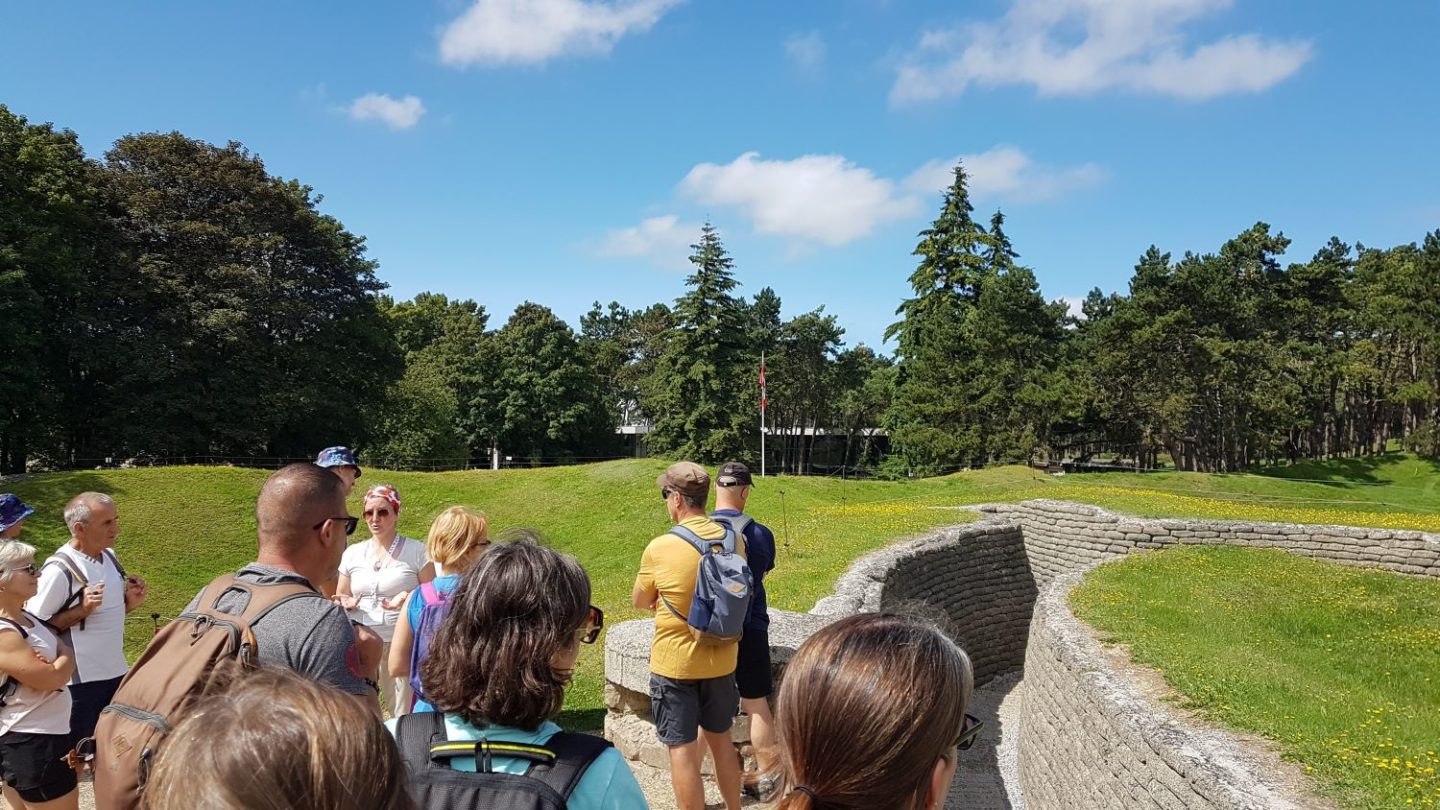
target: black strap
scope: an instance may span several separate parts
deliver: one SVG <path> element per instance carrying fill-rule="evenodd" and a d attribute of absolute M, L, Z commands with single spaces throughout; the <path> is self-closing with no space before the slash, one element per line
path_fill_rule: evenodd
<path fill-rule="evenodd" d="M 544 745 L 556 755 L 555 764 L 550 766 L 532 765 L 526 775 L 541 781 L 568 799 L 590 765 L 612 745 L 609 741 L 594 735 L 560 731 L 549 738 Z"/>
<path fill-rule="evenodd" d="M 102 552 L 110 561 L 115 567 L 120 576 L 122 583 L 126 582 L 128 576 L 126 571 L 119 561 L 113 549 L 107 548 Z"/>
<path fill-rule="evenodd" d="M 17 631 L 23 640 L 28 638 L 28 633 L 24 627 L 20 623 L 6 618 L 0 617 L 0 625 L 5 625 L 10 627 Z"/>
<path fill-rule="evenodd" d="M 70 592 L 66 599 L 56 613 L 62 612 L 75 606 L 83 596 L 83 591 L 88 582 L 73 564 L 72 562 L 61 557 L 60 552 L 52 556 L 42 565 L 41 570 L 52 565 L 59 567 L 67 580 Z M 83 583 L 77 590 L 76 586 L 77 580 Z"/>
<path fill-rule="evenodd" d="M 547 785 L 568 799 L 590 765 L 613 744 L 595 735 L 571 733 L 561 731 L 549 738 L 542 747 L 555 755 L 554 763 L 549 765 L 532 762 L 525 775 Z M 440 743 L 465 741 L 448 741 L 443 712 L 421 712 L 403 715 L 396 720 L 395 740 L 402 759 L 414 775 L 433 764 L 432 747 Z M 491 756 L 514 757 L 510 751 L 494 750 Z M 481 770 L 480 758 L 477 754 L 477 772 Z M 497 748 L 508 744 L 496 743 Z"/>

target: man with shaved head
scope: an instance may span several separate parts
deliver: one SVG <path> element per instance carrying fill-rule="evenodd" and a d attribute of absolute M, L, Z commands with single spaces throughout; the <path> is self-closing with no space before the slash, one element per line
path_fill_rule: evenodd
<path fill-rule="evenodd" d="M 309 462 L 287 466 L 270 476 L 261 489 L 256 509 L 258 542 L 256 561 L 240 569 L 235 580 L 250 585 L 300 584 L 315 591 L 314 598 L 298 598 L 283 602 L 253 624 L 260 664 L 284 667 L 358 697 L 366 707 L 378 712 L 376 684 L 368 680 L 361 648 L 346 612 L 319 591 L 318 586 L 332 578 L 358 518 L 347 515 L 343 483 L 336 475 Z M 216 603 L 221 612 L 241 614 L 249 598 L 245 591 L 233 590 L 222 594 Z M 200 598 L 198 594 L 185 611 L 195 610 Z"/>

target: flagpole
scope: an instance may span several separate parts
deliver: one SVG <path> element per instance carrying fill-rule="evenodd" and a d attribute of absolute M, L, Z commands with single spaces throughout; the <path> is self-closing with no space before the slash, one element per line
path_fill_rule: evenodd
<path fill-rule="evenodd" d="M 766 463 L 765 449 L 766 445 L 765 427 L 766 397 L 764 374 L 765 367 L 764 360 L 764 354 L 762 351 L 761 366 L 760 384 L 761 389 L 760 428 L 761 469 L 760 473 L 762 478 L 765 477 Z"/>

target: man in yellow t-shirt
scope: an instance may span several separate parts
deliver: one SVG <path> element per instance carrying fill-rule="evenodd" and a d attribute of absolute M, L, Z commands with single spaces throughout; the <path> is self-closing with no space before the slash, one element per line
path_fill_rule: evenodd
<path fill-rule="evenodd" d="M 718 754 L 733 751 L 728 735 L 738 710 L 739 696 L 734 677 L 739 643 L 702 647 L 693 636 L 686 621 L 694 591 L 700 558 L 695 547 L 678 536 L 666 534 L 653 539 L 645 549 L 633 591 L 634 607 L 655 612 L 655 634 L 650 657 L 652 711 L 659 741 L 667 747 L 678 810 L 704 810 L 701 764 L 704 750 L 698 743 L 702 731 L 715 760 L 716 780 L 728 810 L 739 810 L 741 778 L 738 756 Z M 723 538 L 725 529 L 707 517 L 706 506 L 711 480 L 706 470 L 691 462 L 677 462 L 657 479 L 670 519 L 706 540 Z M 743 543 L 736 548 L 743 555 Z"/>

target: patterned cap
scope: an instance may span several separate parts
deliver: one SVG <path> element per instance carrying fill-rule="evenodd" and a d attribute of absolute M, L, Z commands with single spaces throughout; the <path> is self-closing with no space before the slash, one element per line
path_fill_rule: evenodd
<path fill-rule="evenodd" d="M 321 467 L 355 466 L 358 478 L 360 473 L 360 468 L 354 453 L 346 446 L 336 446 L 321 450 L 316 459 L 315 464 Z"/>
<path fill-rule="evenodd" d="M 401 505 L 400 497 L 397 490 L 391 485 L 387 484 L 377 484 L 369 489 L 365 494 L 364 500 L 368 500 L 376 497 L 383 498 L 391 504 L 398 515 Z"/>
<path fill-rule="evenodd" d="M 34 508 L 27 505 L 15 495 L 10 493 L 0 494 L 0 532 L 8 529 L 35 512 Z"/>

